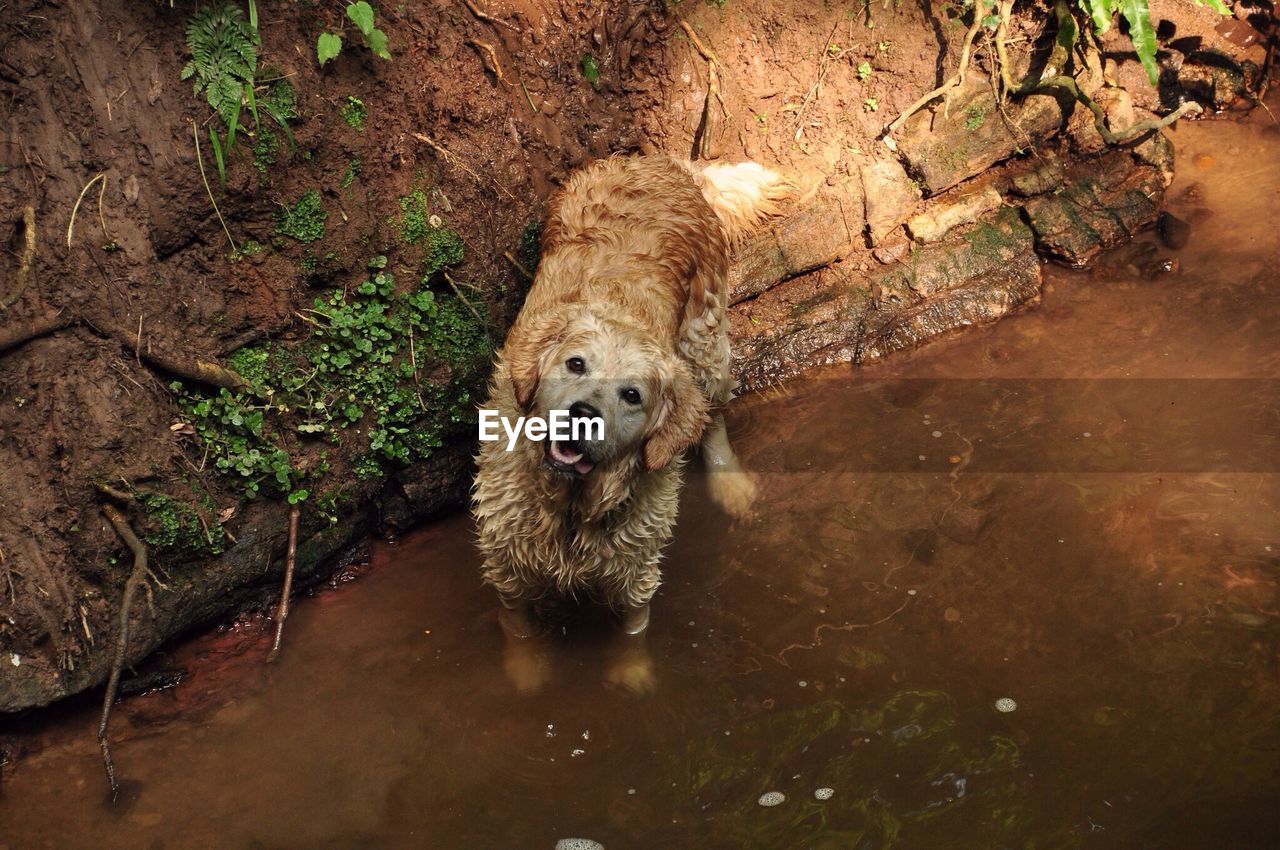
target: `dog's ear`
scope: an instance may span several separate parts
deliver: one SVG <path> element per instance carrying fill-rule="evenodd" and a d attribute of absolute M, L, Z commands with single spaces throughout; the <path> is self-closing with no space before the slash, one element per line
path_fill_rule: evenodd
<path fill-rule="evenodd" d="M 709 421 L 709 404 L 704 393 L 694 380 L 686 364 L 678 359 L 673 370 L 672 379 L 665 387 L 655 424 L 647 437 L 642 452 L 644 469 L 651 472 L 665 467 L 680 453 L 699 442 Z"/>
<path fill-rule="evenodd" d="M 556 311 L 525 325 L 513 328 L 506 343 L 504 352 L 517 403 L 521 410 L 528 412 L 536 393 L 541 376 L 547 366 L 547 361 L 554 347 L 562 338 L 567 326 L 567 315 L 561 311 Z"/>

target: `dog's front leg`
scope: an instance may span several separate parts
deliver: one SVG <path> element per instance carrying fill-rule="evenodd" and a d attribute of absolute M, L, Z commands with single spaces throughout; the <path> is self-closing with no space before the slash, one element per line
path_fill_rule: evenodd
<path fill-rule="evenodd" d="M 542 637 L 535 618 L 532 604 L 526 600 L 500 597 L 502 603 L 499 613 L 499 620 L 505 636 L 503 663 L 505 673 L 515 688 L 522 693 L 530 693 L 540 690 L 550 678 L 550 664 L 547 649 L 542 643 Z"/>
<path fill-rule="evenodd" d="M 621 612 L 621 634 L 616 639 L 605 681 L 611 685 L 619 686 L 635 695 L 644 695 L 652 692 L 656 684 L 652 660 L 646 645 L 646 632 L 649 620 L 649 603 L 629 607 Z"/>
<path fill-rule="evenodd" d="M 757 490 L 753 476 L 743 468 L 730 443 L 723 415 L 716 412 L 704 434 L 701 449 L 708 475 L 708 485 L 711 498 L 722 509 L 734 518 L 742 518 L 748 514 L 756 496 Z"/>

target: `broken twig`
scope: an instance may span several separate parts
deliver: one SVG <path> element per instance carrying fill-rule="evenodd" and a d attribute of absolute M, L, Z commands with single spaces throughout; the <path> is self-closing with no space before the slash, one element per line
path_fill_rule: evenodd
<path fill-rule="evenodd" d="M 121 602 L 119 625 L 115 653 L 104 697 L 98 732 L 98 739 L 113 800 L 117 797 L 119 788 L 108 739 L 108 727 L 111 709 L 115 699 L 127 653 L 131 607 L 138 586 L 146 577 L 148 570 L 148 559 L 146 547 L 136 535 L 123 515 L 113 505 L 103 504 L 102 510 L 120 538 L 132 552 L 134 559 L 133 566 L 125 585 Z"/>
<path fill-rule="evenodd" d="M 273 645 L 267 658 L 268 663 L 274 662 L 280 651 L 284 626 L 288 615 L 290 594 L 296 559 L 297 542 L 300 508 L 300 504 L 294 504 L 290 507 L 287 557 L 283 588 L 276 619 L 276 630 Z"/>

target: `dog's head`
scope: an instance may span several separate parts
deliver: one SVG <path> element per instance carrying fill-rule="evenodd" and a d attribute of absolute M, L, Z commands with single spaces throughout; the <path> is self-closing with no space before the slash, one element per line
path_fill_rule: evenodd
<path fill-rule="evenodd" d="M 687 364 L 636 326 L 592 314 L 573 315 L 564 311 L 535 321 L 508 340 L 506 358 L 517 403 L 525 414 L 549 419 L 552 411 L 567 411 L 577 431 L 576 439 L 544 441 L 544 464 L 554 472 L 569 476 L 585 476 L 602 467 L 616 467 L 636 461 L 644 471 L 655 471 L 668 465 L 676 456 L 699 441 L 708 420 L 708 401 L 694 380 Z M 589 427 L 593 419 L 602 421 L 603 429 Z"/>

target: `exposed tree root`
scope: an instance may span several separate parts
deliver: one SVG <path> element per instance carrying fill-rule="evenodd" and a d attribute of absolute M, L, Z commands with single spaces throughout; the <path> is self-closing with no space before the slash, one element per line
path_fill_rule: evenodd
<path fill-rule="evenodd" d="M 482 21 L 495 25 L 504 27 L 514 32 L 520 32 L 519 28 L 507 22 L 492 16 L 479 9 L 475 3 L 470 0 L 462 0 L 463 3 L 476 18 Z"/>
<path fill-rule="evenodd" d="M 123 347 L 149 366 L 167 373 L 190 381 L 208 386 L 231 389 L 239 389 L 248 386 L 248 381 L 234 371 L 212 360 L 199 356 L 179 357 L 165 351 L 152 351 L 149 346 L 141 346 L 140 335 L 107 325 L 99 325 L 102 332 L 119 342 Z"/>
<path fill-rule="evenodd" d="M 102 511 L 134 556 L 134 564 L 125 585 L 121 603 L 119 627 L 114 658 L 104 697 L 98 732 L 98 739 L 113 800 L 117 797 L 119 787 L 111 754 L 108 737 L 108 726 L 111 709 L 115 699 L 127 652 L 131 606 L 139 584 L 143 582 L 148 572 L 148 559 L 146 547 L 136 535 L 122 514 L 111 504 L 102 505 Z"/>
<path fill-rule="evenodd" d="M 1066 92 L 1093 114 L 1095 128 L 1108 146 L 1124 143 L 1146 133 L 1163 129 L 1188 114 L 1201 114 L 1203 108 L 1194 101 L 1187 101 L 1163 118 L 1141 121 L 1116 132 L 1108 126 L 1104 109 L 1081 89 L 1073 77 L 1061 73 L 1017 84 L 1012 80 L 1005 38 L 1014 0 L 998 0 L 999 22 L 994 39 L 1000 76 L 1006 95 L 1021 96 L 1040 94 L 1050 95 L 1056 91 Z M 1064 68 L 1069 58 L 1069 52 L 1065 45 L 1057 43 L 1049 60 L 1049 67 Z M 1059 22 L 1071 13 L 1060 0 L 1056 5 Z"/>
<path fill-rule="evenodd" d="M 295 567 L 300 507 L 297 503 L 291 506 L 289 517 L 289 527 L 286 566 L 281 598 L 276 617 L 276 630 L 273 645 L 267 657 L 267 663 L 275 662 L 280 650 L 285 622 L 288 616 L 289 600 Z"/>
<path fill-rule="evenodd" d="M 724 100 L 719 87 L 719 70 L 722 66 L 716 54 L 702 42 L 696 31 L 687 21 L 681 20 L 680 25 L 695 49 L 708 64 L 708 91 L 705 99 L 702 119 L 700 123 L 698 149 L 699 158 L 711 158 L 710 139 L 709 128 L 713 125 L 710 116 L 713 101 L 718 103 L 726 121 L 731 121 L 733 117 Z"/>
<path fill-rule="evenodd" d="M 951 90 L 963 85 L 970 59 L 970 54 L 976 37 L 982 26 L 982 15 L 976 3 L 972 13 L 974 19 L 963 40 L 957 72 L 932 91 L 921 97 L 900 114 L 895 120 L 886 127 L 881 136 L 891 150 L 897 149 L 891 135 L 912 115 L 938 97 L 947 95 Z"/>
<path fill-rule="evenodd" d="M 27 205 L 23 210 L 22 220 L 23 228 L 23 240 L 19 255 L 19 265 L 13 289 L 0 300 L 0 310 L 7 310 L 20 298 L 26 287 L 36 248 L 36 230 L 35 213 L 33 205 Z"/>

